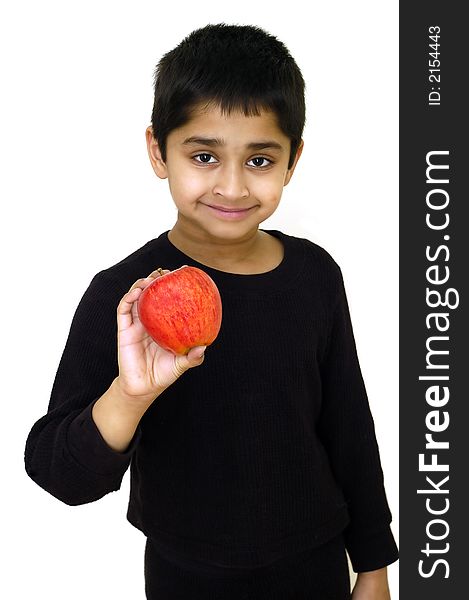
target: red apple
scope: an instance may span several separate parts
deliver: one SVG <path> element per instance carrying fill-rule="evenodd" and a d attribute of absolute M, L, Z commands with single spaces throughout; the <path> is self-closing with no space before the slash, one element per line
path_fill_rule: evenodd
<path fill-rule="evenodd" d="M 187 354 L 192 346 L 208 346 L 215 340 L 221 327 L 222 311 L 221 299 L 217 286 L 207 273 L 198 268 L 186 265 L 160 276 L 144 289 L 138 300 L 137 305 L 138 314 L 141 322 L 148 333 L 159 346 L 176 354 Z"/>

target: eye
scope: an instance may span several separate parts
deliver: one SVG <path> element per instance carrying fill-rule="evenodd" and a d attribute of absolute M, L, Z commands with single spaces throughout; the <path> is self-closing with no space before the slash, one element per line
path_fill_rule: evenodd
<path fill-rule="evenodd" d="M 194 156 L 193 157 L 196 161 L 197 162 L 205 164 L 214 164 L 210 162 L 211 157 L 213 160 L 214 158 L 211 154 L 205 153 L 201 153 Z"/>
<path fill-rule="evenodd" d="M 248 163 L 252 162 L 255 164 L 251 165 L 257 168 L 264 168 L 268 166 L 274 162 L 269 159 L 265 157 L 259 156 L 249 160 Z"/>

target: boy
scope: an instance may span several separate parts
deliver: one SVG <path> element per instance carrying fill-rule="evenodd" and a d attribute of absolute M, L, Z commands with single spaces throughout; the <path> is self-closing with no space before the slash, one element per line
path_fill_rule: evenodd
<path fill-rule="evenodd" d="M 305 116 L 304 83 L 301 72 L 283 44 L 259 28 L 219 24 L 197 30 L 161 59 L 156 72 L 152 126 L 145 132 L 150 160 L 157 177 L 167 178 L 178 213 L 174 227 L 93 278 L 77 309 L 54 383 L 48 413 L 33 426 L 26 445 L 26 470 L 34 481 L 71 506 L 93 501 L 119 488 L 126 469 L 131 463 L 131 492 L 127 519 L 147 536 L 145 568 L 147 598 L 256 598 L 335 599 L 350 598 L 345 547 L 358 574 L 352 600 L 388 600 L 386 566 L 398 559 L 372 418 L 359 366 L 340 267 L 324 249 L 310 241 L 259 227 L 276 209 L 300 157 Z M 187 356 L 175 356 L 156 345 L 138 321 L 137 303 L 142 290 L 158 276 L 186 264 L 204 269 L 218 285 L 224 306 L 221 332 L 204 357 L 204 347 L 192 348 Z"/>

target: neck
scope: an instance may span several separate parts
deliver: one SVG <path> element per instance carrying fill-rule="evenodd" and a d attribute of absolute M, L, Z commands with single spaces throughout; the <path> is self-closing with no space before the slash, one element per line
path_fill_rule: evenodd
<path fill-rule="evenodd" d="M 223 239 L 212 236 L 206 232 L 201 231 L 184 223 L 179 218 L 168 234 L 169 239 L 179 250 L 198 261 L 214 268 L 226 269 L 242 263 L 249 262 L 256 250 L 260 247 L 260 243 L 265 234 L 257 229 L 251 230 L 241 238 L 231 239 Z"/>

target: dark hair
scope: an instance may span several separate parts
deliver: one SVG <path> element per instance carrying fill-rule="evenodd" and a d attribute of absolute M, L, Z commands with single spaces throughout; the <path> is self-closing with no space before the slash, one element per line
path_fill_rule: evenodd
<path fill-rule="evenodd" d="M 246 116 L 259 115 L 261 110 L 271 110 L 276 114 L 280 129 L 292 141 L 288 169 L 292 166 L 296 152 L 300 143 L 305 121 L 304 81 L 300 70 L 285 45 L 272 35 L 258 27 L 243 25 L 229 25 L 222 23 L 208 25 L 191 33 L 175 48 L 163 56 L 156 67 L 154 75 L 154 102 L 151 120 L 154 136 L 159 144 L 163 160 L 166 161 L 166 145 L 167 137 L 171 131 L 185 124 L 190 118 L 192 110 L 200 103 L 217 104 L 223 113 L 229 114 L 234 110 L 243 110 Z"/>

